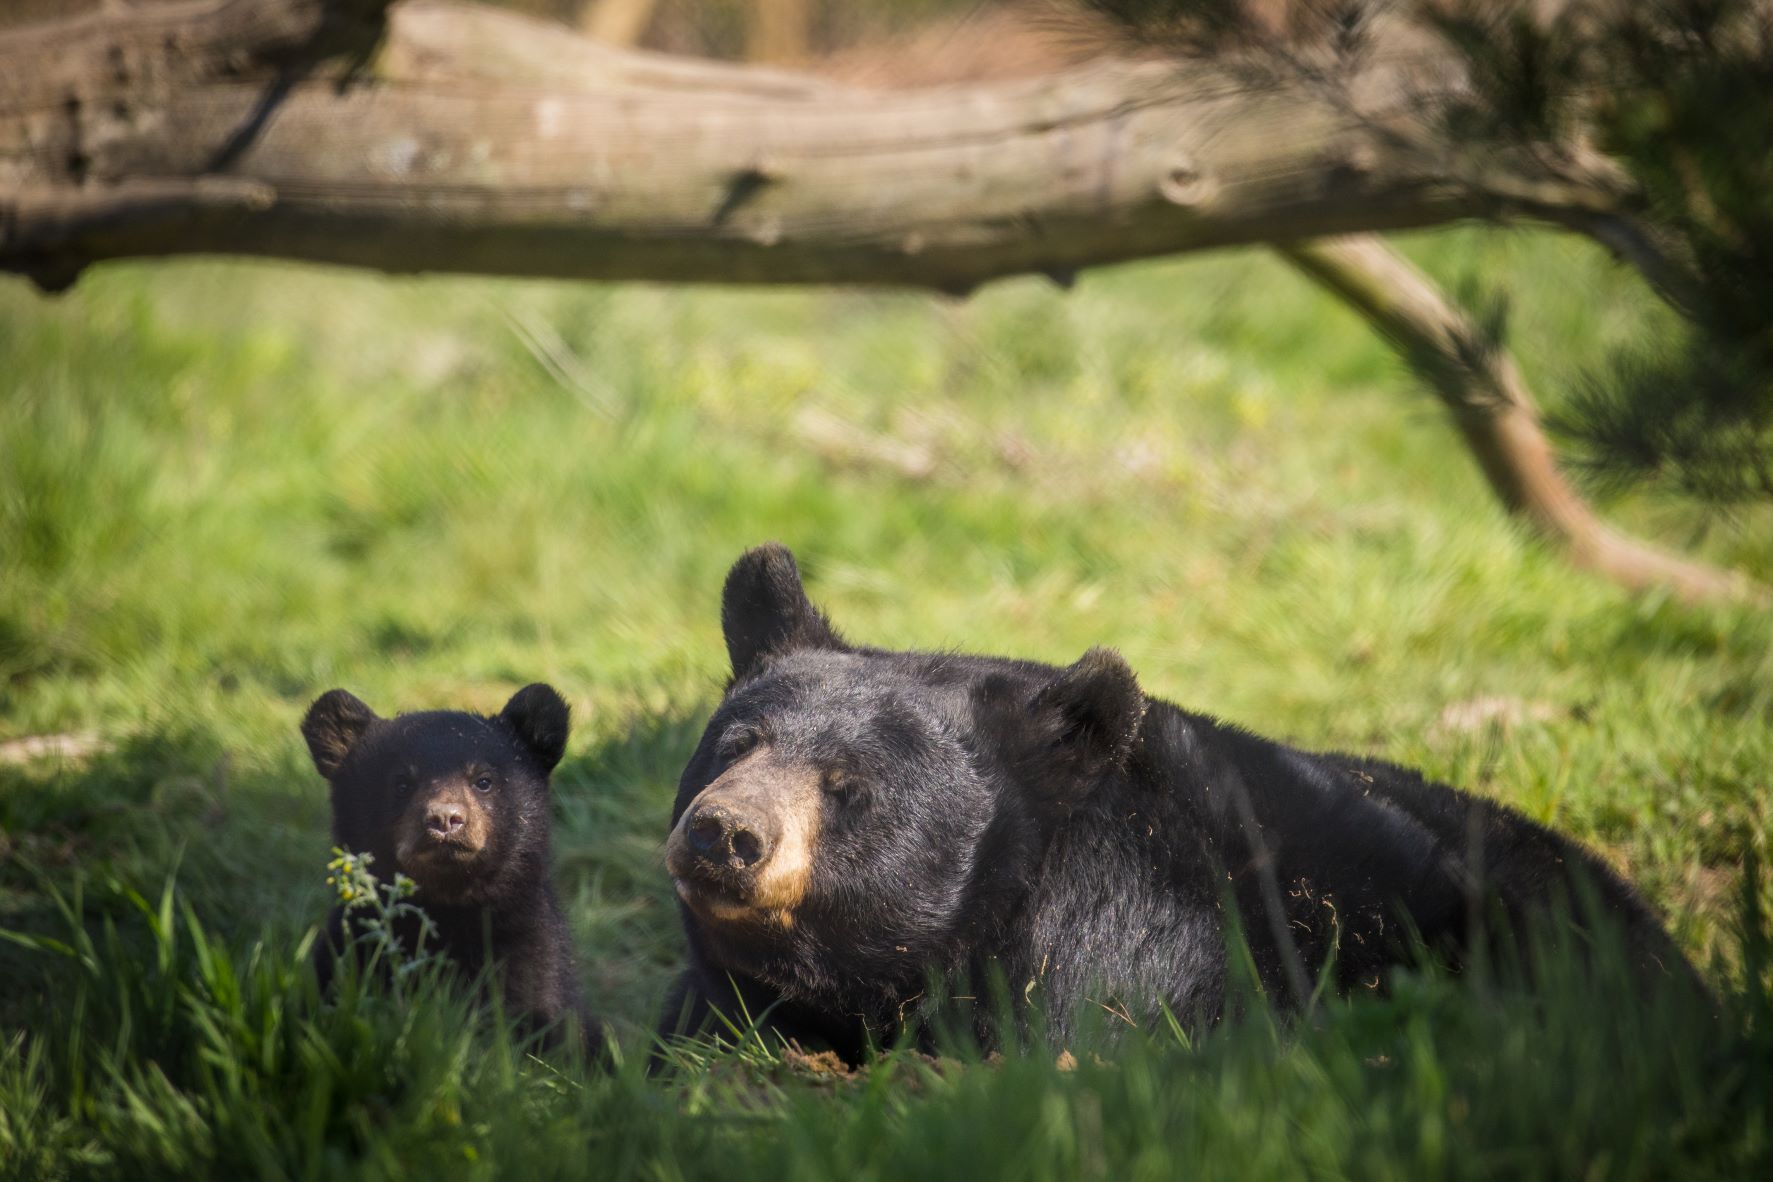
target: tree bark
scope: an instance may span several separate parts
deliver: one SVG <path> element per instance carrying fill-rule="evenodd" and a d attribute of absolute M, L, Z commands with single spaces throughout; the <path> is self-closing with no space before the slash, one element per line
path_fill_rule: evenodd
<path fill-rule="evenodd" d="M 396 5 L 372 74 L 346 79 L 304 46 L 336 51 L 346 30 L 372 36 L 377 5 L 360 0 L 348 15 L 324 0 L 232 0 L 114 13 L 0 36 L 0 201 L 0 265 L 58 287 L 99 259 L 203 253 L 278 256 L 400 272 L 443 271 L 601 279 L 911 285 L 961 293 L 997 276 L 1042 271 L 1063 278 L 1086 266 L 1191 250 L 1535 212 L 1571 215 L 1615 200 L 1604 190 L 1490 166 L 1477 182 L 1422 139 L 1394 81 L 1411 66 L 1377 62 L 1357 90 L 1369 96 L 1357 112 L 1307 86 L 1253 91 L 1229 71 L 1205 64 L 1104 62 L 1036 82 L 904 92 L 864 91 L 786 74 L 614 50 L 513 14 L 438 2 Z"/>
<path fill-rule="evenodd" d="M 1511 357 L 1486 338 L 1479 326 L 1449 301 L 1425 274 L 1376 237 L 1356 237 L 1276 245 L 1276 250 L 1294 266 L 1349 305 L 1394 346 L 1419 377 L 1437 393 L 1503 507 L 1538 536 L 1565 552 L 1576 565 L 1603 575 L 1634 591 L 1664 590 L 1688 604 L 1744 599 L 1768 603 L 1768 591 L 1744 577 L 1675 555 L 1615 531 L 1602 522 L 1557 469 L 1552 446 L 1542 430 L 1532 396 Z"/>

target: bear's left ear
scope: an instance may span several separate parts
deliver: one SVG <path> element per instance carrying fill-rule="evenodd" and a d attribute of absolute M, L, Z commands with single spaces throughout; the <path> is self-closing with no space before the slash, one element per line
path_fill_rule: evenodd
<path fill-rule="evenodd" d="M 735 682 L 751 674 L 769 657 L 805 647 L 845 651 L 846 646 L 825 616 L 807 599 L 792 552 L 778 543 L 767 543 L 744 553 L 729 571 L 723 591 L 721 620 Z"/>
<path fill-rule="evenodd" d="M 1090 765 L 1122 767 L 1131 753 L 1148 704 L 1131 669 L 1115 650 L 1098 646 L 1087 651 L 1078 661 L 1060 672 L 1035 695 L 1030 709 L 1057 724 L 1056 746 Z"/>
<path fill-rule="evenodd" d="M 537 683 L 526 686 L 517 692 L 504 707 L 499 718 L 513 729 L 518 737 L 538 761 L 544 772 L 551 772 L 563 757 L 570 728 L 570 710 L 561 695 L 547 684 Z"/>

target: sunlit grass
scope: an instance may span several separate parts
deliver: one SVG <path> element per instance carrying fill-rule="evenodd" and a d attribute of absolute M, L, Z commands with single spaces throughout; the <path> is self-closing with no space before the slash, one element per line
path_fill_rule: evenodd
<path fill-rule="evenodd" d="M 323 1004 L 299 946 L 259 940 L 232 952 L 166 884 L 155 899 L 116 885 L 67 897 L 50 888 L 60 921 L 46 934 L 13 937 L 72 970 L 61 1004 L 0 1048 L 0 1165 L 18 1177 L 402 1178 L 433 1171 L 452 1177 L 1023 1178 L 1291 1178 L 1306 1172 L 1365 1177 L 1746 1177 L 1769 1156 L 1767 929 L 1751 910 L 1747 932 L 1763 956 L 1746 992 L 1730 996 L 1721 1015 L 1690 993 L 1644 993 L 1606 952 L 1585 967 L 1553 957 L 1532 993 L 1406 972 L 1387 1000 L 1324 1001 L 1306 1021 L 1280 1022 L 1261 1009 L 1194 1040 L 1167 1029 L 1121 1031 L 1111 1044 L 1086 1034 L 1059 1055 L 1035 1042 L 985 1059 L 964 1048 L 939 1057 L 895 1048 L 859 1071 L 735 1028 L 735 1046 L 680 1045 L 657 1075 L 644 1070 L 645 1043 L 629 1042 L 609 1073 L 533 1054 L 497 1016 L 477 1012 L 435 971 L 401 977 L 391 993 L 347 972 Z"/>
<path fill-rule="evenodd" d="M 237 966 L 256 949 L 295 990 L 294 948 L 326 908 L 327 809 L 294 727 L 315 694 L 344 684 L 378 708 L 497 708 L 518 684 L 549 679 L 574 705 L 576 733 L 556 782 L 557 879 L 580 940 L 591 1001 L 639 1049 L 681 945 L 659 854 L 674 783 L 724 674 L 715 600 L 725 568 L 743 547 L 776 537 L 797 549 L 814 595 L 854 638 L 890 646 L 950 646 L 1067 661 L 1097 642 L 1118 645 L 1153 692 L 1294 742 L 1382 754 L 1505 801 L 1600 847 L 1642 885 L 1698 959 L 1739 980 L 1741 944 L 1731 933 L 1744 855 L 1773 836 L 1773 624 L 1763 615 L 1631 599 L 1522 540 L 1501 516 L 1438 410 L 1359 324 L 1271 260 L 1248 254 L 1088 275 L 1074 293 L 1017 280 L 960 304 L 914 296 L 381 280 L 332 272 L 212 264 L 102 269 L 58 301 L 0 286 L 0 737 L 79 735 L 77 758 L 0 762 L 0 927 L 45 934 L 62 922 L 46 889 L 83 875 L 155 897 L 175 864 L 189 917 Z M 362 1176 L 445 1159 L 407 1148 L 427 1135 L 510 1174 L 581 1175 L 559 1147 L 573 1141 L 656 1177 L 689 1176 L 722 1157 L 786 1175 L 922 1169 L 945 1146 L 958 1173 L 1090 1174 L 1096 1143 L 1122 1173 L 1447 1172 L 1561 1171 L 1626 1126 L 1602 1123 L 1557 1149 L 1525 1049 L 1473 1064 L 1506 1022 L 1481 1015 L 1464 1034 L 1460 995 L 1434 983 L 1417 1002 L 1341 1011 L 1329 1030 L 1408 1040 L 1422 1070 L 1367 1071 L 1365 1046 L 1329 1051 L 1324 1030 L 1224 1034 L 1208 1053 L 1152 1048 L 1146 1067 L 1055 1073 L 1045 1063 L 926 1080 L 915 1064 L 793 1095 L 762 1136 L 750 1109 L 778 1068 L 724 1060 L 703 1084 L 602 1083 L 480 1063 L 492 1036 L 440 1087 L 464 1113 L 445 1136 L 412 1108 L 329 1107 L 289 1176 L 341 1176 L 350 1121 L 384 1121 L 390 1142 Z M 1515 343 L 1541 397 L 1663 315 L 1599 258 L 1554 239 L 1451 236 L 1418 251 L 1449 282 L 1469 274 L 1515 294 Z M 73 1095 L 37 1037 L 0 1063 L 0 1089 L 66 1162 L 149 1149 L 70 1107 Z M 1677 505 L 1608 505 L 1627 526 L 1773 579 L 1773 515 L 1711 524 Z M 39 984 L 46 959 L 0 946 L 0 1037 L 67 1019 L 65 987 Z M 1696 1059 L 1648 1034 L 1637 1105 L 1676 1121 Z M 232 1160 L 191 1125 L 165 1132 L 188 1162 Z M 174 1079 L 143 1110 L 166 1122 L 202 1089 Z M 1644 1015 L 1628 1008 L 1567 1037 L 1618 1041 Z M 1578 1091 L 1620 1068 L 1589 1057 L 1556 1074 Z M 1047 1110 L 1078 1139 L 1067 1148 L 1019 1125 Z M 1653 1172 L 1672 1139 L 1607 1173 Z M 995 1131 L 969 1151 L 961 1114 Z M 253 1086 L 321 1089 L 324 1073 Z M 1548 1008 L 1527 1029 L 1572 1017 Z"/>

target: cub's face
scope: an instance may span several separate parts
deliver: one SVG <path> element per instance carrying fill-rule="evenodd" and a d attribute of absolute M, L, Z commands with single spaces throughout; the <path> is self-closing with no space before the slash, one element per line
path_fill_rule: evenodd
<path fill-rule="evenodd" d="M 1119 656 L 1097 649 L 1066 669 L 1001 659 L 857 649 L 845 643 L 806 598 L 792 556 L 770 545 L 745 554 L 728 575 L 721 614 L 734 678 L 681 780 L 666 855 L 692 943 L 715 968 L 756 977 L 787 995 L 843 1006 L 892 1007 L 981 949 L 1010 918 L 1018 898 L 1038 875 L 1046 841 L 1076 801 L 1126 760 L 1144 711 L 1144 696 Z"/>
<path fill-rule="evenodd" d="M 547 686 L 531 686 L 517 694 L 500 715 L 488 718 L 461 712 L 421 712 L 383 719 L 346 691 L 333 690 L 314 703 L 302 725 L 314 762 L 331 787 L 335 840 L 347 849 L 373 855 L 372 869 L 384 878 L 397 869 L 415 880 L 423 900 L 444 905 L 492 904 L 545 873 L 550 811 L 549 774 L 563 751 L 568 726 L 566 704 Z"/>

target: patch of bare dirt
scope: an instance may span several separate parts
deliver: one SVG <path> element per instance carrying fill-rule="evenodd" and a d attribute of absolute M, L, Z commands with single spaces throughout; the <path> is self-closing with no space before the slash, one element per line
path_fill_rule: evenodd
<path fill-rule="evenodd" d="M 833 1051 L 806 1052 L 791 1046 L 783 1053 L 782 1061 L 793 1072 L 821 1082 L 849 1082 L 858 1078 L 860 1074 Z"/>

